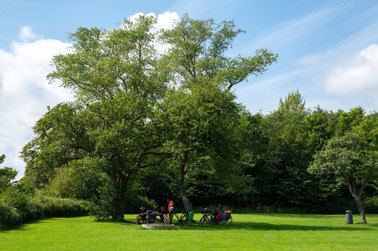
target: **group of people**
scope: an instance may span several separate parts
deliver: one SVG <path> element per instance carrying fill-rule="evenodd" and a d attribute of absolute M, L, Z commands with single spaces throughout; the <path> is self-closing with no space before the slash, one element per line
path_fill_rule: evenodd
<path fill-rule="evenodd" d="M 174 204 L 172 200 L 168 199 L 167 198 L 168 207 L 168 211 L 166 210 L 164 206 L 161 206 L 159 211 L 158 211 L 157 215 L 159 215 L 164 222 L 165 225 L 168 220 L 169 220 L 169 223 L 172 224 L 173 218 Z M 142 219 L 145 220 L 147 216 L 148 213 L 145 207 L 141 207 L 140 210 L 140 212 L 137 217 L 137 222 L 136 224 L 138 225 Z M 169 215 L 169 219 L 167 215 L 167 213 Z"/>

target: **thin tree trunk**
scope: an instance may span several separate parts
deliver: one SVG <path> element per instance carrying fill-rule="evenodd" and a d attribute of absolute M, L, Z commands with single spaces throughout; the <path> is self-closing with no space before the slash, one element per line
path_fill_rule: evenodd
<path fill-rule="evenodd" d="M 361 219 L 364 224 L 368 224 L 367 223 L 365 215 L 365 210 L 362 202 L 359 196 L 353 196 L 356 202 L 360 213 Z"/>
<path fill-rule="evenodd" d="M 186 210 L 192 210 L 193 208 L 192 204 L 188 198 L 185 186 L 185 173 L 186 175 L 185 167 L 187 159 L 188 153 L 184 153 L 184 156 L 182 160 L 181 159 L 180 171 L 179 186 L 182 198 L 182 201 L 184 206 Z"/>
<path fill-rule="evenodd" d="M 347 181 L 348 186 L 351 194 L 355 200 L 357 204 L 362 221 L 364 224 L 368 224 L 367 223 L 365 215 L 365 210 L 363 204 L 361 200 L 361 196 L 363 192 L 364 188 L 364 186 L 363 185 L 360 191 L 359 195 L 357 195 L 355 185 L 353 182 L 349 182 Z"/>

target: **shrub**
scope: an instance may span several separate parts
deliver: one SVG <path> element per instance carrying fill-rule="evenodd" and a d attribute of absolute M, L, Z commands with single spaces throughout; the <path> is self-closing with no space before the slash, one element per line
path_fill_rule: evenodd
<path fill-rule="evenodd" d="M 15 226 L 21 223 L 22 222 L 22 218 L 17 209 L 4 203 L 0 203 L 0 225 L 2 225 L 4 227 L 10 227 Z"/>
<path fill-rule="evenodd" d="M 37 196 L 32 198 L 30 202 L 35 205 L 41 206 L 43 213 L 44 217 L 70 217 L 88 215 L 89 209 L 91 206 L 90 202 L 80 200 L 64 198 L 59 198 L 44 196 Z"/>
<path fill-rule="evenodd" d="M 22 222 L 27 222 L 43 218 L 44 214 L 43 215 L 43 210 L 41 205 L 33 201 L 31 200 L 33 199 L 29 199 L 28 203 L 26 204 L 21 213 L 22 218 Z"/>

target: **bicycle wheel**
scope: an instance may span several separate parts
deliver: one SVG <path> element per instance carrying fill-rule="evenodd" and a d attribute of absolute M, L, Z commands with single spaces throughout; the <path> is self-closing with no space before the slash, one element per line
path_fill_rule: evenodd
<path fill-rule="evenodd" d="M 209 222 L 210 224 L 209 219 L 207 215 L 203 215 L 199 222 L 199 225 L 200 227 L 204 225 L 205 224 L 209 224 Z"/>
<path fill-rule="evenodd" d="M 230 215 L 230 217 L 226 222 L 226 223 L 231 224 L 232 222 L 232 215 Z"/>
<path fill-rule="evenodd" d="M 181 215 L 179 222 L 183 225 L 188 225 L 188 218 L 186 214 L 182 214 L 184 215 Z"/>

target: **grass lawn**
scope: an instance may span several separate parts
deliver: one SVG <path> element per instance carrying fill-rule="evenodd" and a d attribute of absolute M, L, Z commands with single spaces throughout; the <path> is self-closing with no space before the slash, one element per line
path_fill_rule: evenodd
<path fill-rule="evenodd" d="M 0 231 L 0 250 L 365 250 L 378 250 L 378 215 L 367 215 L 368 224 L 362 224 L 358 215 L 354 215 L 354 224 L 345 224 L 345 215 L 309 215 L 287 214 L 233 214 L 233 224 L 216 226 L 210 225 L 199 227 L 197 223 L 187 227 L 176 226 L 176 230 L 148 230 L 134 224 L 136 215 L 125 215 L 126 222 L 121 223 L 105 221 L 96 221 L 89 217 L 65 218 L 50 218 L 23 225 L 9 230 Z M 195 220 L 199 221 L 201 215 L 196 213 Z"/>

